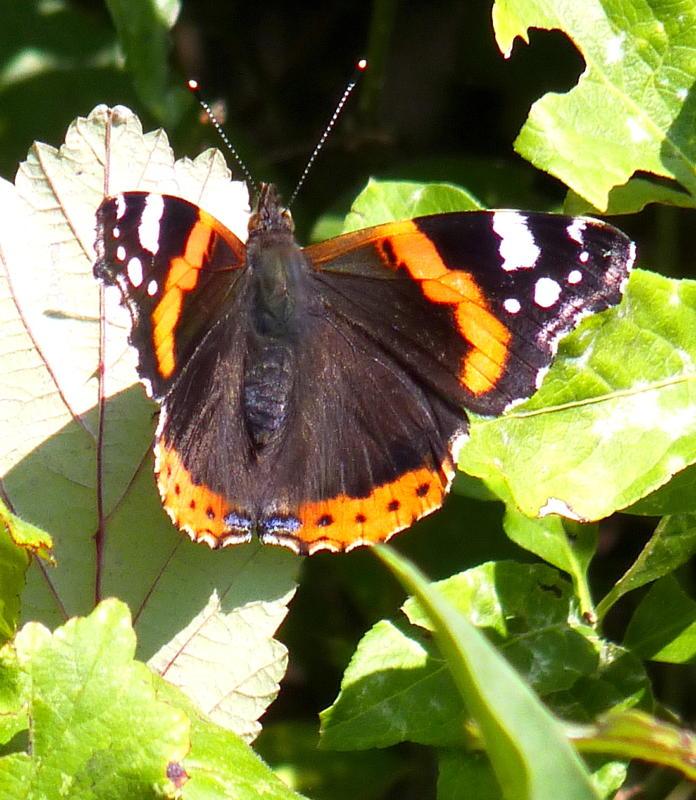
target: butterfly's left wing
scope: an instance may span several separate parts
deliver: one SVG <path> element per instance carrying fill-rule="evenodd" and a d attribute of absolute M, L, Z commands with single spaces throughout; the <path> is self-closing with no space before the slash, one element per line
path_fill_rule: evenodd
<path fill-rule="evenodd" d="M 480 414 L 497 414 L 534 392 L 553 358 L 559 338 L 573 328 L 582 317 L 618 303 L 635 256 L 634 245 L 621 231 L 604 222 L 586 218 L 503 210 L 441 214 L 364 229 L 304 249 L 329 305 L 364 330 L 423 383 L 437 393 Z"/>

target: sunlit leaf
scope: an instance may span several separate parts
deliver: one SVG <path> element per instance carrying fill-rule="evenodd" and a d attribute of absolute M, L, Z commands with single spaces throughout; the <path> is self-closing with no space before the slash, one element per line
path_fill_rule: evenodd
<path fill-rule="evenodd" d="M 550 93 L 535 103 L 515 144 L 517 150 L 536 166 L 552 173 L 599 209 L 606 209 L 609 191 L 640 170 L 678 181 L 692 197 L 696 196 L 696 146 L 694 106 L 689 97 L 696 79 L 696 62 L 692 56 L 696 45 L 696 8 L 691 4 L 644 3 L 627 5 L 617 0 L 585 0 L 581 5 L 571 0 L 497 0 L 492 13 L 497 41 L 504 54 L 510 57 L 515 36 L 528 41 L 528 28 L 560 29 L 570 37 L 587 64 L 576 86 L 565 94 Z"/>

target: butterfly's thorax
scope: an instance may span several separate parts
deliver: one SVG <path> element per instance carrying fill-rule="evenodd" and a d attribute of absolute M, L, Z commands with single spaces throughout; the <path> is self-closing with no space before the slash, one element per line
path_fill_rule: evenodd
<path fill-rule="evenodd" d="M 258 451 L 280 434 L 286 417 L 293 386 L 295 344 L 305 318 L 307 264 L 301 248 L 295 243 L 290 215 L 281 209 L 272 187 L 264 187 L 256 212 L 250 222 L 247 249 L 247 269 L 249 274 L 251 299 L 247 340 L 247 355 L 243 376 L 243 406 L 246 425 L 253 446 Z"/>

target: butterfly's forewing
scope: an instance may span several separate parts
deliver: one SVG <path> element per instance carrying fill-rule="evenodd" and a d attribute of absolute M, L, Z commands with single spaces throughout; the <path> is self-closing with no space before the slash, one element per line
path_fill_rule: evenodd
<path fill-rule="evenodd" d="M 432 385 L 439 394 L 482 414 L 499 414 L 513 402 L 532 395 L 553 358 L 559 337 L 571 330 L 582 317 L 617 304 L 635 255 L 633 243 L 615 227 L 596 220 L 511 211 L 437 214 L 350 233 L 305 249 L 332 304 L 350 316 L 398 360 L 408 353 L 408 369 L 423 385 Z M 450 375 L 458 383 L 453 392 Z"/>
<path fill-rule="evenodd" d="M 139 374 L 154 398 L 161 399 L 175 380 L 181 366 L 185 364 L 215 323 L 225 313 L 245 259 L 245 247 L 238 238 L 213 217 L 198 207 L 180 198 L 143 192 L 127 192 L 104 200 L 97 213 L 97 258 L 93 273 L 107 284 L 117 285 L 130 312 L 132 324 L 130 338 L 139 355 Z"/>

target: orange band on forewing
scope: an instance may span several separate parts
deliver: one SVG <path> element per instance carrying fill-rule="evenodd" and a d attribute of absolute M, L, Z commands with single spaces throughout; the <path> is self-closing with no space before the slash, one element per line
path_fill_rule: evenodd
<path fill-rule="evenodd" d="M 199 217 L 189 233 L 184 254 L 172 260 L 167 276 L 162 298 L 152 313 L 152 335 L 158 370 L 161 376 L 166 379 L 173 374 L 176 364 L 175 341 L 174 333 L 181 314 L 184 296 L 196 287 L 214 231 L 213 227 L 214 221 L 206 212 L 199 210 Z"/>
<path fill-rule="evenodd" d="M 177 527 L 186 531 L 194 541 L 204 541 L 211 547 L 222 545 L 228 532 L 225 517 L 233 509 L 224 497 L 193 481 L 191 474 L 185 467 L 176 451 L 169 448 L 160 441 L 156 447 L 157 464 L 156 469 L 158 486 L 165 510 Z"/>
<path fill-rule="evenodd" d="M 390 536 L 414 523 L 418 519 L 435 510 L 441 506 L 453 473 L 452 467 L 448 460 L 439 471 L 424 467 L 407 472 L 393 482 L 376 487 L 368 497 L 356 498 L 343 495 L 330 499 L 305 503 L 298 509 L 298 517 L 301 523 L 301 531 L 298 536 L 307 552 L 312 553 L 322 549 L 343 550 L 365 544 L 374 544 L 387 540 Z"/>
<path fill-rule="evenodd" d="M 495 388 L 504 370 L 509 353 L 508 346 L 511 336 L 509 330 L 492 313 L 478 305 L 468 302 L 459 304 L 456 313 L 458 326 L 474 349 L 464 358 L 463 383 L 475 394 L 482 394 Z"/>
<path fill-rule="evenodd" d="M 453 270 L 448 268 L 431 240 L 411 220 L 390 225 L 390 234 L 377 242 L 377 250 L 385 265 L 392 270 L 403 268 L 419 283 L 425 297 L 432 302 L 456 306 L 455 319 L 459 332 L 469 343 L 472 349 L 464 356 L 460 372 L 460 382 L 473 394 L 480 395 L 494 389 L 504 372 L 509 355 L 510 331 L 491 311 L 476 281 L 464 270 Z"/>

